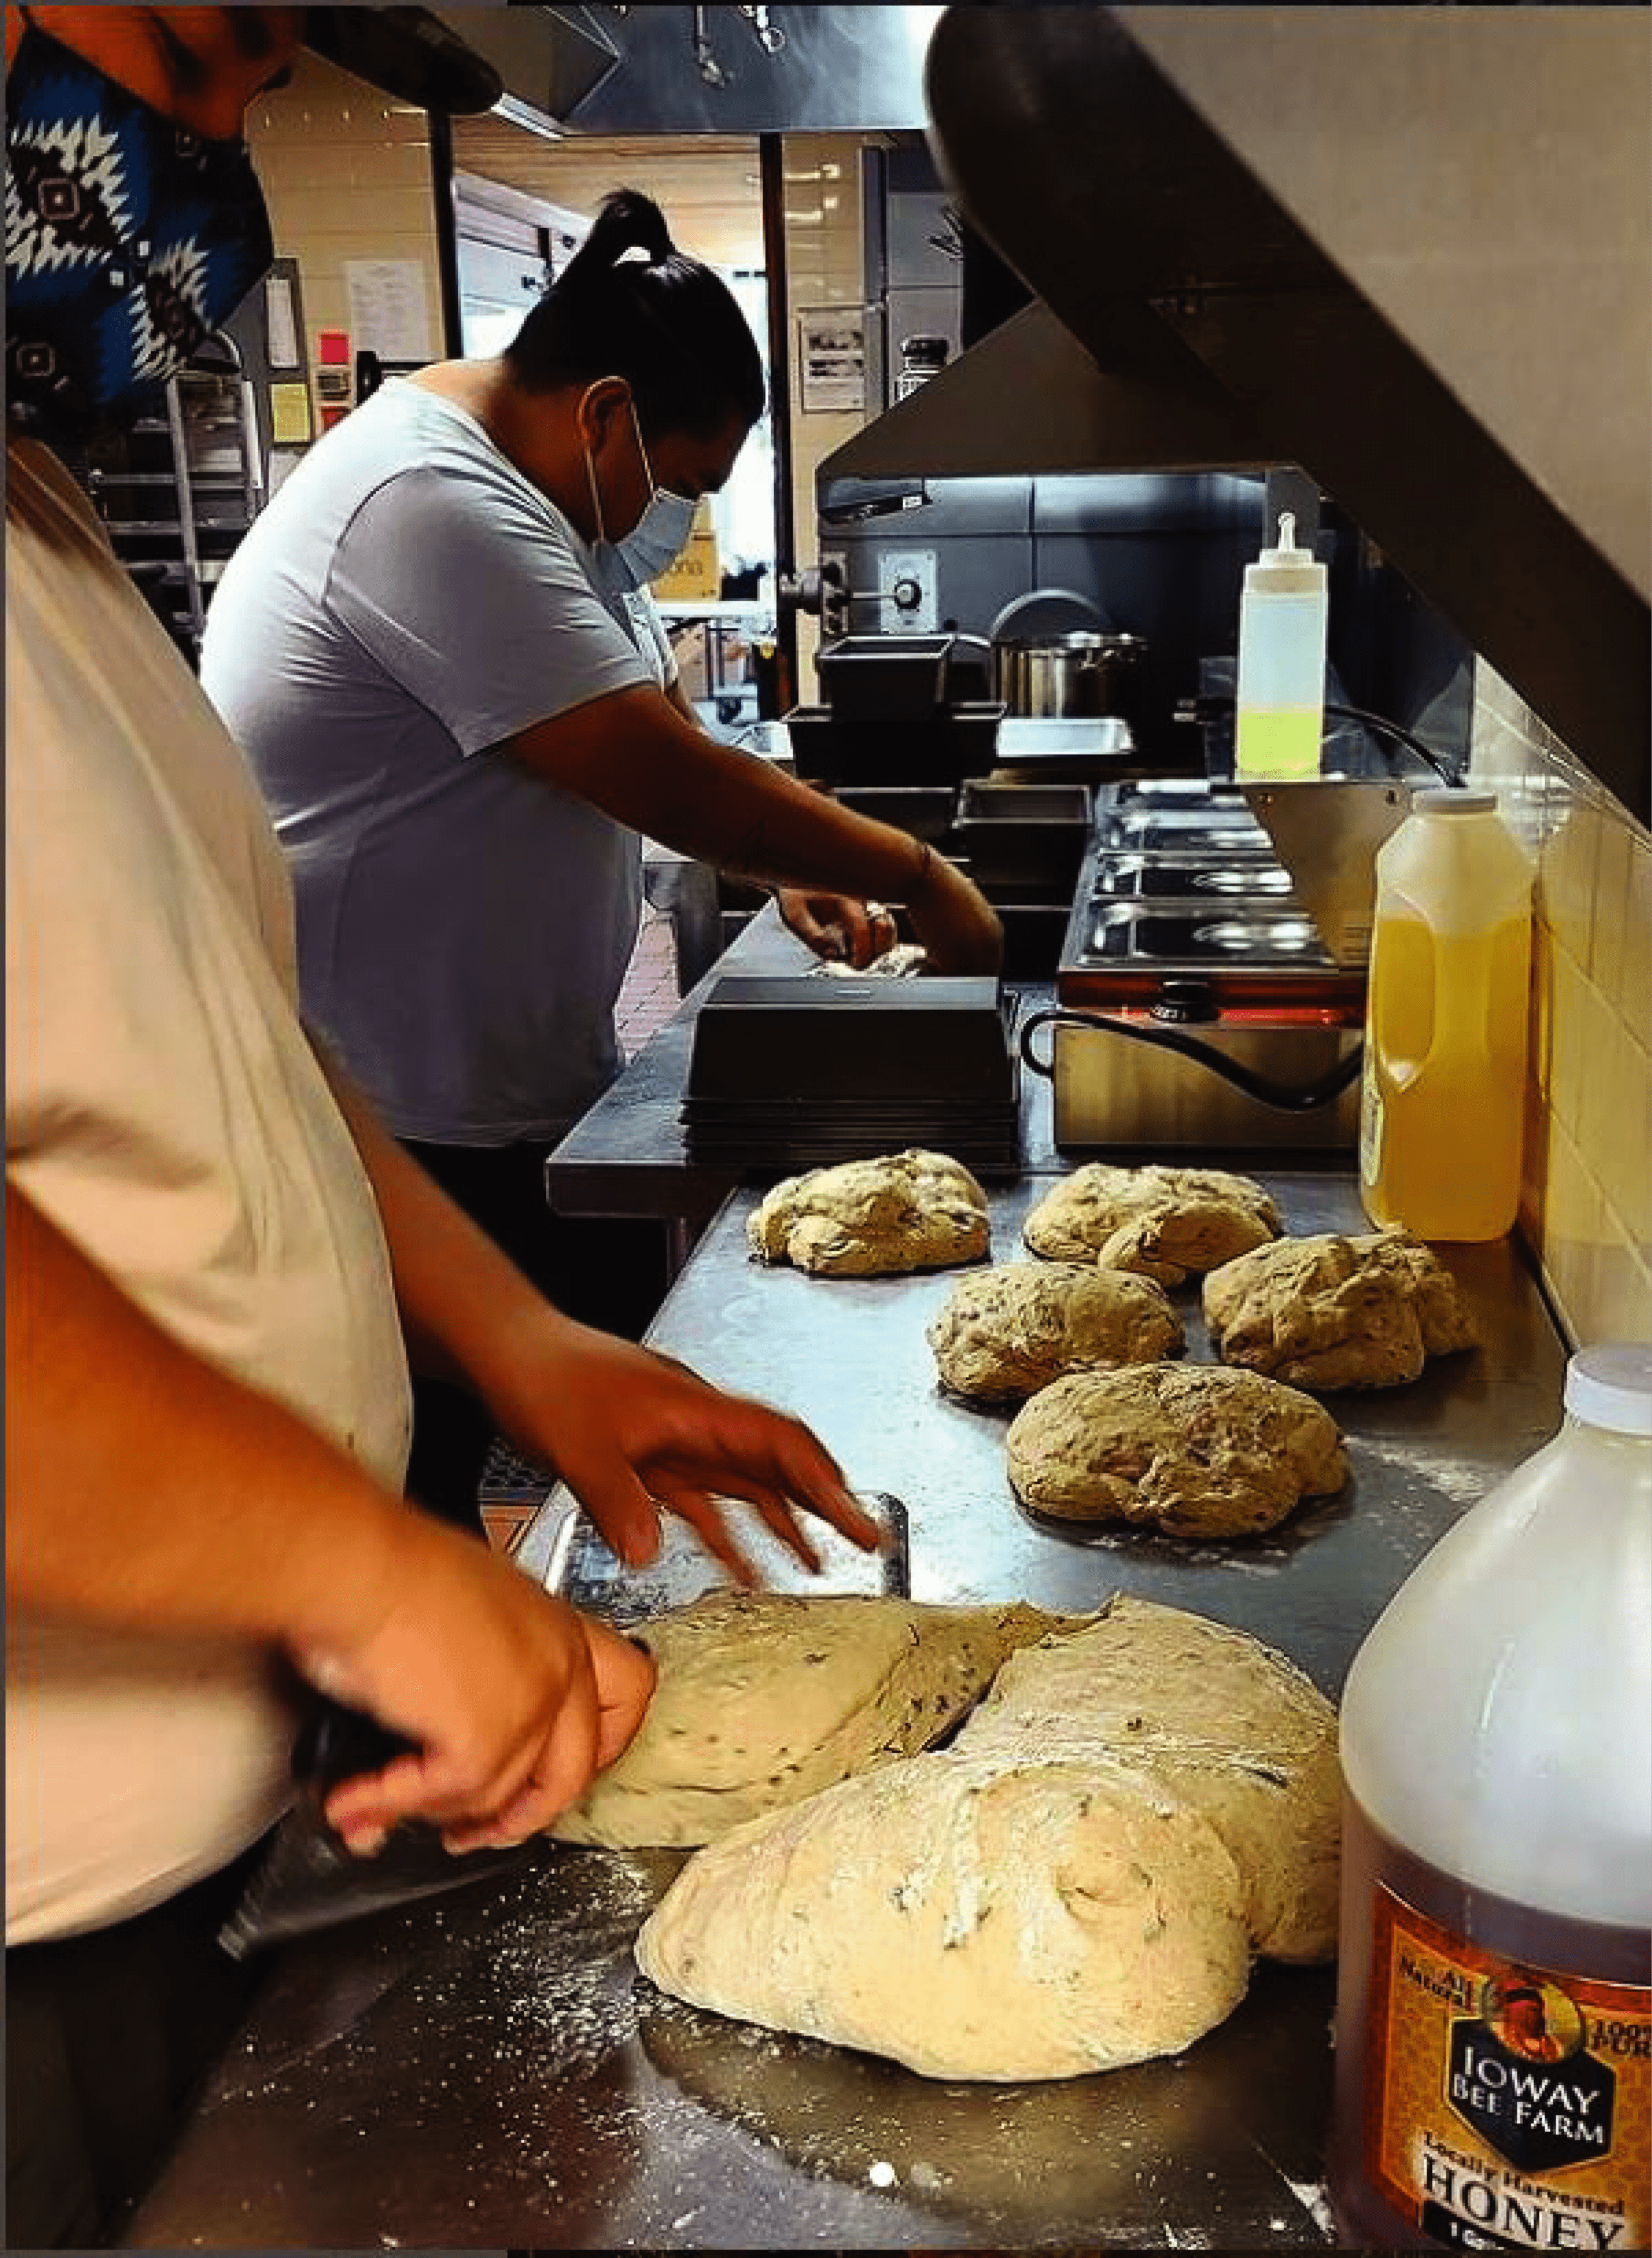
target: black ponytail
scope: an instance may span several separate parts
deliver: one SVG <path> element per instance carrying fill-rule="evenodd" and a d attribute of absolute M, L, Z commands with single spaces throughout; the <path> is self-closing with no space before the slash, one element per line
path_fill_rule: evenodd
<path fill-rule="evenodd" d="M 765 394 L 761 355 L 738 302 L 713 269 L 677 250 L 660 206 L 636 189 L 620 189 L 605 198 L 584 244 L 531 312 L 502 356 L 515 381 L 531 394 L 618 374 L 629 382 L 645 431 L 678 430 L 710 437 L 737 415 L 749 426 L 762 414 Z"/>

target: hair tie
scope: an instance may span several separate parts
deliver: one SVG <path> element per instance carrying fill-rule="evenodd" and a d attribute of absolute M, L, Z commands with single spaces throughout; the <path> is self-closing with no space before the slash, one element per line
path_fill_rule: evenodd
<path fill-rule="evenodd" d="M 652 254 L 642 245 L 634 245 L 625 249 L 614 259 L 613 265 L 615 269 L 628 264 L 638 263 L 647 266 L 653 264 Z"/>

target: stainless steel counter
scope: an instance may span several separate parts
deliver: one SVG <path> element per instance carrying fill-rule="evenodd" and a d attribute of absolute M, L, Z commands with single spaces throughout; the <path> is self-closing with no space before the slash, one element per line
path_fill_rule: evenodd
<path fill-rule="evenodd" d="M 620 1856 L 541 1847 L 514 1873 L 402 1914 L 377 1916 L 287 1951 L 129 2239 L 140 2246 L 557 2246 L 564 2247 L 1294 2247 L 1334 2240 L 1320 2181 L 1329 2082 L 1330 1971 L 1261 1966 L 1240 2009 L 1183 2057 L 1059 2085 L 934 2085 L 888 2063 L 725 2021 L 660 1998 L 634 1970 L 629 1940 L 679 1861 L 676 1853 Z M 1481 1351 L 1439 1361 L 1411 1388 L 1329 1400 L 1349 1437 L 1355 1474 L 1344 1494 L 1251 1545 L 1201 1547 L 1134 1534 L 1089 1537 L 1037 1526 L 1015 1506 L 1002 1469 L 1003 1421 L 941 1398 L 923 1333 L 948 1278 L 823 1282 L 748 1261 L 743 1192 L 718 1218 L 674 1288 L 650 1338 L 713 1377 L 792 1407 L 812 1421 L 861 1487 L 897 1493 L 908 1507 L 914 1594 L 933 1599 L 1018 1597 L 1085 1608 L 1121 1587 L 1202 1610 L 1282 1646 L 1333 1694 L 1365 1630 L 1414 1563 L 1464 1509 L 1557 1425 L 1563 1350 L 1513 1247 L 1445 1250 L 1485 1331 Z M 578 1548 L 578 1588 L 594 1603 L 642 1611 L 712 1580 L 683 1544 L 639 1587 L 619 1588 L 592 1547 Z M 1359 1226 L 1346 1179 L 1305 1173 L 1266 1176 L 1294 1232 Z M 1009 1257 L 1040 1182 L 1033 1177 L 993 1196 L 994 1253 Z M 542 1573 L 562 1516 L 554 1501 L 528 1538 L 528 1562 Z M 1189 1356 L 1209 1354 L 1188 1293 Z"/>

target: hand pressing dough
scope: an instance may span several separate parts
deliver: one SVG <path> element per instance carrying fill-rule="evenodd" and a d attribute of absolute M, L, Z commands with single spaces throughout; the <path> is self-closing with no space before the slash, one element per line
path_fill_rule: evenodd
<path fill-rule="evenodd" d="M 971 1707 L 1006 1656 L 1065 1620 L 1025 1605 L 954 1608 L 884 1598 L 717 1593 L 636 1629 L 658 1666 L 657 1687 L 636 1740 L 549 1831 L 558 1839 L 617 1848 L 700 1845 L 752 1817 L 934 1742 Z"/>
<path fill-rule="evenodd" d="M 1427 1357 L 1475 1346 L 1478 1335 L 1450 1273 L 1426 1246 L 1401 1232 L 1389 1232 L 1350 1238 L 1332 1233 L 1293 1239 L 1256 1249 L 1213 1272 L 1203 1287 L 1203 1305 L 1214 1353 L 1225 1363 L 1273 1375 L 1294 1386 L 1315 1390 L 1387 1387 L 1408 1383 L 1422 1374 Z"/>
<path fill-rule="evenodd" d="M 956 1395 L 983 1402 L 1021 1401 L 1068 1372 L 1155 1361 L 1181 1352 L 1184 1331 L 1163 1289 L 1150 1280 L 1070 1264 L 1024 1262 L 994 1267 L 958 1280 L 927 1332 L 943 1385 Z"/>
<path fill-rule="evenodd" d="M 775 1185 L 748 1220 L 748 1242 L 753 1253 L 772 1262 L 788 1261 L 813 1275 L 851 1276 L 913 1272 L 972 1261 L 989 1251 L 989 1227 L 987 1196 L 968 1169 L 947 1155 L 911 1149 L 897 1155 L 817 1169 Z"/>
<path fill-rule="evenodd" d="M 1306 1958 L 1329 1954 L 1335 1936 L 1338 1800 L 1334 1711 L 1290 1665 L 1242 1635 L 1146 1601 L 1118 1601 L 1098 1620 L 1026 1651 L 948 1750 L 893 1765 L 739 1829 L 690 1862 L 639 1935 L 638 1963 L 664 1990 L 713 2011 L 885 2055 L 936 2078 L 1004 2080 L 1065 2077 L 1180 2051 L 1222 2020 L 1244 1996 L 1253 1949 Z"/>
<path fill-rule="evenodd" d="M 1294 1388 L 1250 1373 L 1161 1364 L 1064 1377 L 1032 1398 L 1012 1421 L 1006 1437 L 1007 1471 L 1017 1495 L 1032 1509 L 1060 1518 L 1147 1524 L 1181 1537 L 1217 1538 L 1258 1534 L 1282 1521 L 1305 1497 L 1329 1495 L 1341 1488 L 1350 1471 L 1338 1428 L 1322 1406 Z"/>
<path fill-rule="evenodd" d="M 1170 1287 L 1181 1285 L 1190 1273 L 1205 1272 L 1280 1234 L 1280 1221 L 1272 1200 L 1252 1179 L 1222 1170 L 1150 1166 L 1135 1168 L 1092 1162 L 1060 1180 L 1030 1214 L 1023 1229 L 1026 1245 L 1040 1256 L 1061 1260 L 1094 1261 L 1103 1269 L 1138 1273 Z"/>

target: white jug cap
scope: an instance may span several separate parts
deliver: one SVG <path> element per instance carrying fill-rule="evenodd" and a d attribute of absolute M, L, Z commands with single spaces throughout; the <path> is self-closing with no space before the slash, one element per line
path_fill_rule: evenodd
<path fill-rule="evenodd" d="M 1569 1361 L 1564 1388 L 1565 1409 L 1592 1425 L 1619 1433 L 1652 1438 L 1652 1343 L 1614 1343 L 1590 1346 L 1578 1352 Z"/>
<path fill-rule="evenodd" d="M 1413 813 L 1455 814 L 1495 812 L 1499 804 L 1496 792 L 1446 787 L 1429 787 L 1414 792 L 1410 804 Z"/>

